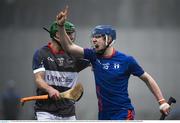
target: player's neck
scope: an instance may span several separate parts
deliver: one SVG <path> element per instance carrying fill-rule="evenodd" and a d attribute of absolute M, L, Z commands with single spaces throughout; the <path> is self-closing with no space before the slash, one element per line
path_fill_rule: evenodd
<path fill-rule="evenodd" d="M 51 46 L 55 52 L 57 52 L 61 50 L 63 50 L 61 46 L 59 46 L 56 42 L 52 42 L 51 45 Z"/>
<path fill-rule="evenodd" d="M 111 46 L 107 48 L 103 56 L 104 57 L 109 57 L 113 55 L 114 53 L 114 48 Z"/>

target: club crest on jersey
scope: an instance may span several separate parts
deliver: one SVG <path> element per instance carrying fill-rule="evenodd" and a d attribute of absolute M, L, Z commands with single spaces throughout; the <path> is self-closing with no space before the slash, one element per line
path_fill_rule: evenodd
<path fill-rule="evenodd" d="M 116 63 L 114 63 L 114 69 L 119 69 L 120 68 L 120 64 Z"/>
<path fill-rule="evenodd" d="M 108 63 L 104 63 L 106 64 L 101 64 L 103 65 L 103 69 L 107 69 L 105 70 L 109 69 L 109 65 L 111 64 Z"/>
<path fill-rule="evenodd" d="M 63 66 L 64 64 L 64 58 L 57 58 L 58 64 L 59 66 Z"/>

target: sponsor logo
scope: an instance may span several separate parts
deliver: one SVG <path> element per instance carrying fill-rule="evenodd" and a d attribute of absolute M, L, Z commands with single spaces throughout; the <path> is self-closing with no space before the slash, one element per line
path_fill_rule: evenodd
<path fill-rule="evenodd" d="M 64 76 L 60 77 L 51 75 L 47 75 L 47 80 L 55 81 L 62 82 L 72 82 L 73 80 L 73 79 L 66 77 L 62 77 Z"/>
<path fill-rule="evenodd" d="M 67 64 L 72 64 L 73 63 L 73 59 L 67 58 L 69 59 L 66 59 Z"/>
<path fill-rule="evenodd" d="M 53 61 L 55 60 L 50 57 L 48 57 L 47 60 L 53 62 L 55 62 Z"/>

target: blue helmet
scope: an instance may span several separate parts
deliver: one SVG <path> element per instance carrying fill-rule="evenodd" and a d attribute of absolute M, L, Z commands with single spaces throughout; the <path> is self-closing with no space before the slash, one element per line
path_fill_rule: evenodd
<path fill-rule="evenodd" d="M 111 28 L 113 27 L 109 25 L 99 25 L 97 26 L 93 29 L 91 37 L 92 36 L 97 35 L 98 34 L 111 36 L 112 38 L 112 40 L 116 40 L 116 33 L 115 29 Z"/>

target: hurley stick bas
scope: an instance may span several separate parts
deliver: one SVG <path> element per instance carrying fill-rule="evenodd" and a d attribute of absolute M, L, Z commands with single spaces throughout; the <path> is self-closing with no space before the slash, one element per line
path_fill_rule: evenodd
<path fill-rule="evenodd" d="M 73 88 L 72 88 L 64 92 L 60 93 L 59 93 L 61 98 L 63 99 L 64 98 L 69 99 L 75 101 L 77 101 L 82 97 L 84 89 L 83 91 L 83 87 L 81 83 L 76 84 Z M 24 105 L 25 102 L 37 100 L 45 100 L 49 99 L 49 96 L 47 95 L 42 95 L 38 96 L 33 96 L 25 97 L 20 99 L 21 104 Z"/>

